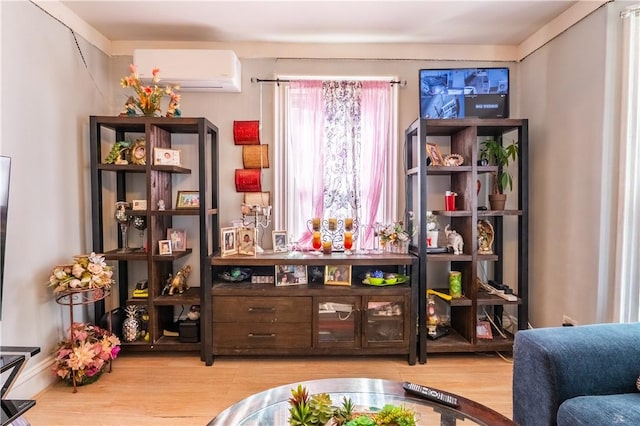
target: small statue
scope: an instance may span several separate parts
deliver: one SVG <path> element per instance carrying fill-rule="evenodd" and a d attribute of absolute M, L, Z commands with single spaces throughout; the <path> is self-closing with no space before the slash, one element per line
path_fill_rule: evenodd
<path fill-rule="evenodd" d="M 478 236 L 478 254 L 493 254 L 492 246 L 494 239 L 494 230 L 490 222 L 483 220 L 479 220 L 477 224 Z"/>
<path fill-rule="evenodd" d="M 123 109 L 120 113 L 119 116 L 135 116 L 137 115 L 136 111 L 136 107 L 135 100 L 133 96 L 129 96 L 123 107 Z"/>
<path fill-rule="evenodd" d="M 451 247 L 454 255 L 458 255 L 463 253 L 463 246 L 464 244 L 462 236 L 455 231 L 456 230 L 451 230 L 449 225 L 447 224 L 444 230 L 446 238 L 447 243 L 447 247 Z"/>
<path fill-rule="evenodd" d="M 186 265 L 181 268 L 171 280 L 169 287 L 168 294 L 173 296 L 176 290 L 180 295 L 190 288 L 187 283 L 187 279 L 190 274 L 192 269 L 190 265 Z"/>
<path fill-rule="evenodd" d="M 165 209 L 165 204 L 164 200 L 159 200 L 157 204 L 159 212 L 160 211 L 164 211 Z"/>
<path fill-rule="evenodd" d="M 200 317 L 200 306 L 198 305 L 193 305 L 190 307 L 190 311 L 186 314 L 188 319 L 194 321 L 198 320 Z"/>

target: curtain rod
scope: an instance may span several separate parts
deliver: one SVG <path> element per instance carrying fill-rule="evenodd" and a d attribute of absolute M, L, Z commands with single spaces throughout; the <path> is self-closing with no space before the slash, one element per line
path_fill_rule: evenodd
<path fill-rule="evenodd" d="M 252 83 L 275 83 L 278 85 L 281 83 L 287 83 L 297 81 L 307 81 L 305 80 L 301 80 L 279 79 L 263 79 L 252 77 L 251 80 Z M 392 80 L 388 82 L 391 84 L 398 84 L 401 86 L 399 87 L 404 87 L 408 84 L 406 80 Z"/>

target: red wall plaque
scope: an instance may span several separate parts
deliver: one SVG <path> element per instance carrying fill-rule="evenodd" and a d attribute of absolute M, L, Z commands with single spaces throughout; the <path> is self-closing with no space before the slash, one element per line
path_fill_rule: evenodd
<path fill-rule="evenodd" d="M 235 145 L 256 145 L 260 144 L 259 125 L 260 124 L 258 120 L 251 121 L 234 121 L 233 126 L 234 141 Z"/>
<path fill-rule="evenodd" d="M 235 169 L 235 183 L 237 192 L 262 192 L 261 183 L 261 169 Z"/>

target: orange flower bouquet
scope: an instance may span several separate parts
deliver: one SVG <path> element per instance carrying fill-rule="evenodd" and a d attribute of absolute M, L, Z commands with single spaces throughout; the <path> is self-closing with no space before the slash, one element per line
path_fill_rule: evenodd
<path fill-rule="evenodd" d="M 155 67 L 152 71 L 152 80 L 150 85 L 143 85 L 137 72 L 136 65 L 130 64 L 130 75 L 126 76 L 121 79 L 120 83 L 123 88 L 133 88 L 137 96 L 128 97 L 123 110 L 120 114 L 122 116 L 135 116 L 141 113 L 145 116 L 157 116 L 162 114 L 161 107 L 162 98 L 166 96 L 170 98 L 166 117 L 181 117 L 181 112 L 179 108 L 180 95 L 176 94 L 173 90 L 179 90 L 178 86 L 173 86 L 168 85 L 164 87 L 159 87 L 159 69 Z"/>

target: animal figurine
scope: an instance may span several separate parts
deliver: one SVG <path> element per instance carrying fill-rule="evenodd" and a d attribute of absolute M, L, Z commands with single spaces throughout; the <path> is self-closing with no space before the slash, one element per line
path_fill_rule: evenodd
<path fill-rule="evenodd" d="M 171 280 L 168 293 L 169 295 L 173 295 L 176 290 L 180 294 L 189 289 L 187 282 L 187 278 L 188 278 L 190 274 L 192 269 L 190 265 L 186 265 L 181 268 Z"/>
<path fill-rule="evenodd" d="M 451 247 L 454 255 L 458 255 L 463 253 L 463 246 L 464 244 L 462 236 L 455 231 L 456 230 L 451 230 L 449 225 L 447 224 L 444 230 L 446 238 L 447 243 L 447 247 Z"/>

